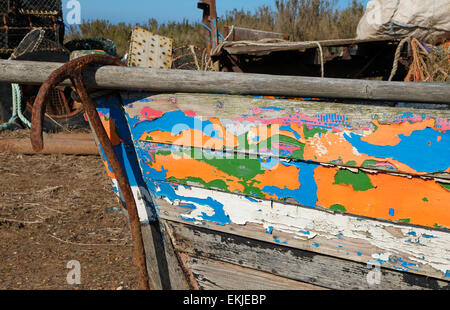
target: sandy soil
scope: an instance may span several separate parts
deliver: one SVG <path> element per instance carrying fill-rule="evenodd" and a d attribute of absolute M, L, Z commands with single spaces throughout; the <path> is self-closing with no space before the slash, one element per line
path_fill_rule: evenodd
<path fill-rule="evenodd" d="M 28 155 L 0 153 L 0 289 L 138 289 L 137 269 L 132 258 L 132 242 L 126 217 L 121 211 L 121 207 L 114 193 L 100 157 L 96 156 Z M 79 261 L 81 266 L 81 285 L 71 285 L 67 284 L 68 262 L 74 260 Z M 28 131 L 0 133 L 0 138 L 28 136 Z"/>

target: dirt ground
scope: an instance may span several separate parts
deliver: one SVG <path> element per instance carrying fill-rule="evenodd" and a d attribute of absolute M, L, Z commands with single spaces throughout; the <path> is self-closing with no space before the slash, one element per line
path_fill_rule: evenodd
<path fill-rule="evenodd" d="M 103 289 L 107 290 L 126 289 L 138 289 L 138 273 L 132 257 L 132 243 L 127 220 L 114 193 L 100 156 L 31 155 L 0 153 L 0 289 L 55 289 L 60 290 L 83 289 Z M 68 262 L 73 260 L 79 261 L 81 269 L 81 285 L 71 285 L 67 284 L 67 276 L 70 271 L 67 267 Z M 25 137 L 29 135 L 28 131 L 0 133 L 0 138 L 11 137 Z"/>

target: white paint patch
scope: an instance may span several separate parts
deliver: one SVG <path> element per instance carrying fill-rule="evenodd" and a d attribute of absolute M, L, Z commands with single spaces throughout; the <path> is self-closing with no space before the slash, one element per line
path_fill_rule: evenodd
<path fill-rule="evenodd" d="M 157 215 L 153 214 L 151 206 L 147 204 L 152 201 L 151 195 L 146 188 L 142 187 L 134 186 L 130 186 L 131 188 L 136 205 L 140 223 L 147 222 L 152 219 Z M 116 194 L 119 198 L 125 208 L 125 202 L 122 192 L 119 187 L 118 183 L 116 179 L 111 179 Z"/>
<path fill-rule="evenodd" d="M 314 149 L 318 155 L 322 156 L 327 154 L 328 152 L 328 147 L 323 144 L 321 139 L 317 136 L 313 136 L 315 137 L 311 138 L 307 141 Z"/>
<path fill-rule="evenodd" d="M 356 156 L 361 156 L 361 155 L 355 147 L 352 147 L 352 153 Z"/>
<path fill-rule="evenodd" d="M 246 197 L 232 194 L 193 187 L 178 186 L 176 190 L 177 195 L 185 197 L 194 197 L 200 199 L 212 198 L 223 205 L 224 212 L 229 217 L 231 222 L 238 225 L 245 225 L 249 223 L 262 224 L 265 231 L 271 227 L 276 230 L 292 234 L 293 238 L 305 240 L 314 238 L 318 236 L 329 239 L 341 239 L 365 241 L 377 249 L 377 253 L 363 256 L 368 262 L 374 258 L 387 261 L 392 254 L 405 260 L 418 262 L 422 265 L 427 265 L 444 274 L 450 269 L 450 233 L 423 228 L 407 227 L 393 223 L 388 223 L 370 219 L 364 219 L 337 213 L 331 213 L 313 209 L 264 200 L 249 201 Z M 202 222 L 202 212 L 212 217 L 213 208 L 197 205 L 197 209 L 183 215 L 187 218 L 192 218 Z M 412 239 L 410 233 L 412 229 L 420 239 L 419 243 Z M 392 234 L 388 231 L 400 231 L 402 236 Z M 307 231 L 311 234 L 300 233 Z"/>

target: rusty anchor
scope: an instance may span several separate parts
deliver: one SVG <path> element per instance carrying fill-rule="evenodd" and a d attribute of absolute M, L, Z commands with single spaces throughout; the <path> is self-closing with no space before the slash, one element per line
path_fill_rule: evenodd
<path fill-rule="evenodd" d="M 134 249 L 134 256 L 139 272 L 140 286 L 142 290 L 155 289 L 149 283 L 149 279 L 146 262 L 144 246 L 139 218 L 136 205 L 130 185 L 123 169 L 114 150 L 111 142 L 103 126 L 94 102 L 89 96 L 83 82 L 83 71 L 86 67 L 94 65 L 110 65 L 123 66 L 122 62 L 118 58 L 107 55 L 92 54 L 72 60 L 53 72 L 42 85 L 36 98 L 33 106 L 30 138 L 34 151 L 39 152 L 44 148 L 43 139 L 42 124 L 46 108 L 46 101 L 52 89 L 67 79 L 71 81 L 77 92 L 82 102 L 90 123 L 99 141 L 114 172 L 124 198 L 129 217 Z"/>

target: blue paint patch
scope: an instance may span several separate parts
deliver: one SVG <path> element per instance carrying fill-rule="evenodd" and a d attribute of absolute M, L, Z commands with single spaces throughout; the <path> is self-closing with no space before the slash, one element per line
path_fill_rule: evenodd
<path fill-rule="evenodd" d="M 362 253 L 361 252 L 357 252 L 358 257 L 359 256 L 362 256 Z"/>
<path fill-rule="evenodd" d="M 412 231 L 407 233 L 409 234 L 408 235 L 416 236 L 416 232 Z"/>
<path fill-rule="evenodd" d="M 431 238 L 437 238 L 435 236 L 426 234 L 424 234 L 420 235 L 424 238 L 428 238 L 426 239 Z"/>
<path fill-rule="evenodd" d="M 203 121 L 200 117 L 188 116 L 182 110 L 176 110 L 174 111 L 166 112 L 161 117 L 151 120 L 141 120 L 137 117 L 130 117 L 126 112 L 127 119 L 133 136 L 136 140 L 140 138 L 144 132 L 160 131 L 173 133 L 171 135 L 179 135 L 183 130 L 195 129 L 203 132 L 203 134 L 212 138 L 220 138 L 220 132 L 216 131 L 213 124 L 208 120 Z"/>
<path fill-rule="evenodd" d="M 224 205 L 210 197 L 202 199 L 201 198 L 181 196 L 176 193 L 174 188 L 169 183 L 159 182 L 159 191 L 156 192 L 156 195 L 161 198 L 166 197 L 173 202 L 177 200 L 184 203 L 188 202 L 198 205 L 208 206 L 214 210 L 214 215 L 210 216 L 202 212 L 202 219 L 206 221 L 214 222 L 215 224 L 223 226 L 232 222 L 230 219 L 225 213 L 223 209 Z"/>
<path fill-rule="evenodd" d="M 298 232 L 308 235 L 310 235 L 310 231 L 298 230 Z"/>
<path fill-rule="evenodd" d="M 267 170 L 271 170 L 272 169 L 280 162 L 278 158 L 272 158 L 274 157 L 267 158 L 263 158 L 262 155 L 259 159 L 261 166 L 262 167 Z"/>
<path fill-rule="evenodd" d="M 285 245 L 288 243 L 286 242 L 281 242 L 278 238 L 274 238 L 274 241 L 277 243 Z"/>
<path fill-rule="evenodd" d="M 450 277 L 450 270 L 447 270 L 445 274 L 445 277 Z"/>
<path fill-rule="evenodd" d="M 395 210 L 396 209 L 390 208 L 389 210 L 389 214 L 390 216 L 394 216 Z"/>
<path fill-rule="evenodd" d="M 297 140 L 300 140 L 301 138 L 300 134 L 296 131 L 294 130 L 289 126 L 281 126 L 280 129 L 282 131 L 286 131 L 290 132 L 294 134 Z"/>
<path fill-rule="evenodd" d="M 174 184 L 163 182 L 154 182 L 154 180 L 165 180 L 166 178 L 167 170 L 162 166 L 161 172 L 152 168 L 141 160 L 141 167 L 145 177 L 147 186 L 153 193 L 155 195 L 160 198 L 165 197 L 173 202 L 178 201 L 184 206 L 190 206 L 201 205 L 211 207 L 214 211 L 214 215 L 210 216 L 202 212 L 202 220 L 209 221 L 216 223 L 218 225 L 225 225 L 231 222 L 230 218 L 226 215 L 222 204 L 210 197 L 203 199 L 195 197 L 179 196 L 181 195 L 176 194 L 175 190 L 178 186 Z M 156 190 L 156 184 L 160 188 Z M 144 151 L 138 148 L 138 151 Z"/>
<path fill-rule="evenodd" d="M 361 140 L 362 137 L 353 133 L 348 134 L 344 134 L 345 139 L 355 147 L 360 153 L 379 158 L 391 158 L 407 165 L 419 172 L 431 172 L 443 171 L 449 168 L 449 162 L 442 159 L 442 154 L 450 154 L 450 131 L 443 133 L 430 127 L 425 129 L 412 132 L 410 136 L 399 135 L 400 141 L 396 146 L 382 146 L 371 144 Z M 436 142 L 439 136 L 441 140 Z M 427 161 L 422 159 L 427 157 Z"/>
<path fill-rule="evenodd" d="M 368 263 L 371 264 L 369 263 L 373 264 L 377 264 L 382 265 L 385 261 L 386 263 L 386 261 L 379 259 L 375 259 L 377 260 L 369 260 Z"/>
<path fill-rule="evenodd" d="M 268 234 L 272 234 L 274 227 L 273 226 L 269 226 L 266 231 L 265 233 Z"/>
<path fill-rule="evenodd" d="M 251 202 L 257 202 L 259 201 L 255 199 L 247 196 L 244 197 Z"/>
<path fill-rule="evenodd" d="M 418 265 L 418 264 L 406 262 L 400 257 L 390 257 L 389 260 L 389 262 L 394 263 L 392 264 L 400 263 L 400 266 L 394 266 L 396 269 L 404 271 L 414 271 L 419 272 L 419 270 L 410 267 L 417 267 Z"/>
<path fill-rule="evenodd" d="M 319 244 L 317 243 L 313 243 L 312 245 L 317 248 L 319 247 Z"/>
<path fill-rule="evenodd" d="M 288 198 L 293 198 L 300 204 L 311 207 L 316 207 L 317 199 L 317 186 L 316 181 L 314 177 L 314 170 L 320 166 L 316 164 L 309 163 L 303 162 L 280 162 L 287 167 L 292 166 L 299 168 L 299 182 L 301 185 L 299 189 L 292 190 L 286 188 L 282 189 L 275 186 L 265 186 L 261 191 L 270 195 L 276 195 L 279 199 Z"/>
<path fill-rule="evenodd" d="M 282 111 L 286 109 L 278 107 L 277 107 L 273 106 L 275 107 L 261 107 L 260 109 L 275 111 Z"/>
<path fill-rule="evenodd" d="M 194 218 L 188 218 L 182 215 L 180 217 L 183 221 L 190 222 L 195 222 L 198 221 Z"/>

